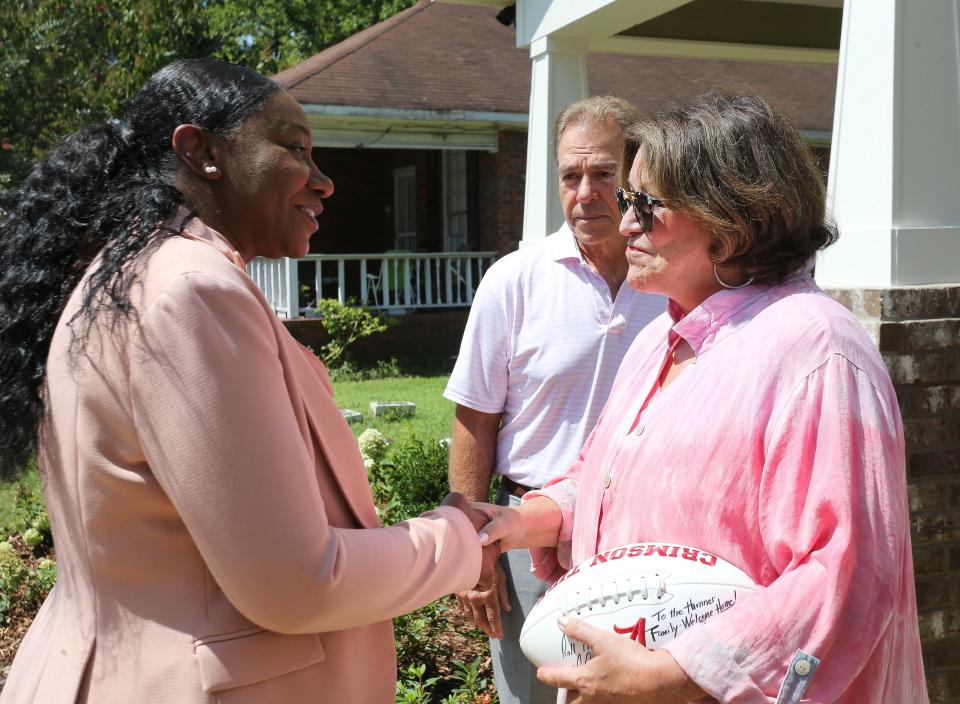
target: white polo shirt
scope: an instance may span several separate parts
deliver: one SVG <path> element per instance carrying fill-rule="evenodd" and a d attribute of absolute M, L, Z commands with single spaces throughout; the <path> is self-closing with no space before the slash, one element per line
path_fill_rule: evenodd
<path fill-rule="evenodd" d="M 635 292 L 624 281 L 614 301 L 605 280 L 586 263 L 567 224 L 541 242 L 511 253 L 494 264 L 483 277 L 473 302 L 455 368 L 444 393 L 446 398 L 483 413 L 502 413 L 494 471 L 524 485 L 538 487 L 570 466 L 596 423 L 622 359 L 640 329 L 665 311 L 665 297 Z"/>

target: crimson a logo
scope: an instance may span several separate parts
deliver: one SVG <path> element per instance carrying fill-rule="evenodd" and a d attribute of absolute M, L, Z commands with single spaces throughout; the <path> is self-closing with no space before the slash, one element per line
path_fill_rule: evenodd
<path fill-rule="evenodd" d="M 646 647 L 646 640 L 645 617 L 640 617 L 634 625 L 625 627 L 613 626 L 613 630 L 618 634 L 628 634 L 630 639 Z"/>

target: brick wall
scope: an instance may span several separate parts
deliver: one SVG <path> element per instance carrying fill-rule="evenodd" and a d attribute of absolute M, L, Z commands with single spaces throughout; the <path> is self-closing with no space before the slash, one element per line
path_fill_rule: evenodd
<path fill-rule="evenodd" d="M 398 324 L 383 332 L 358 341 L 350 349 L 350 353 L 359 363 L 368 364 L 395 357 L 402 363 L 410 365 L 452 369 L 453 359 L 458 353 L 469 310 L 465 309 L 439 311 L 421 311 L 397 317 Z M 318 351 L 329 339 L 318 318 L 301 318 L 284 321 L 287 328 L 298 341 Z"/>
<path fill-rule="evenodd" d="M 478 181 L 478 206 L 479 248 L 484 251 L 495 251 L 501 256 L 517 249 L 522 235 L 527 136 L 525 132 L 515 131 L 500 131 L 498 135 L 498 152 L 479 154 L 477 171 Z"/>
<path fill-rule="evenodd" d="M 932 704 L 960 704 L 960 285 L 904 287 L 885 289 L 838 289 L 827 291 L 859 317 L 879 347 L 895 385 L 904 424 L 914 560 L 923 655 Z"/>

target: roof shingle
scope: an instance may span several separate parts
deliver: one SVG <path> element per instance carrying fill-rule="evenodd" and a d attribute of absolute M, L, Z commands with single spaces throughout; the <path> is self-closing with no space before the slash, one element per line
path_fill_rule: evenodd
<path fill-rule="evenodd" d="M 531 67 L 528 49 L 516 48 L 514 28 L 502 26 L 495 18 L 497 8 L 435 3 L 424 1 L 274 76 L 300 103 L 401 109 L 464 110 L 524 113 L 528 111 Z M 837 67 L 812 65 L 697 60 L 590 53 L 587 60 L 590 91 L 594 94 L 614 94 L 627 98 L 648 114 L 718 86 L 756 91 L 781 107 L 804 129 L 829 130 L 832 124 Z"/>

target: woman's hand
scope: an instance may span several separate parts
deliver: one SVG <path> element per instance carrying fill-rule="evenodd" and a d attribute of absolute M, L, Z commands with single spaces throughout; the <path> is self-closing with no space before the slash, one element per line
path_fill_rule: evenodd
<path fill-rule="evenodd" d="M 505 507 L 479 502 L 471 504 L 474 508 L 487 516 L 489 522 L 482 528 L 480 535 L 481 545 L 490 545 L 498 541 L 502 552 L 517 548 L 546 547 L 555 547 L 562 519 L 560 508 L 552 499 L 542 496 L 524 502 L 520 507 Z"/>
<path fill-rule="evenodd" d="M 667 651 L 651 651 L 626 637 L 607 632 L 571 617 L 563 623 L 562 617 L 558 621 L 563 632 L 572 639 L 587 645 L 593 650 L 594 657 L 582 666 L 543 666 L 538 669 L 537 678 L 549 685 L 570 690 L 566 704 L 676 704 L 689 702 L 707 696 L 686 674 Z"/>
<path fill-rule="evenodd" d="M 482 553 L 481 573 L 477 584 L 473 589 L 484 591 L 491 589 L 494 585 L 496 567 L 501 545 L 497 542 L 483 542 L 481 539 Z M 489 521 L 486 513 L 476 508 L 461 494 L 457 492 L 451 492 L 441 502 L 440 506 L 452 506 L 463 512 L 471 522 L 475 530 L 479 533 Z"/>

